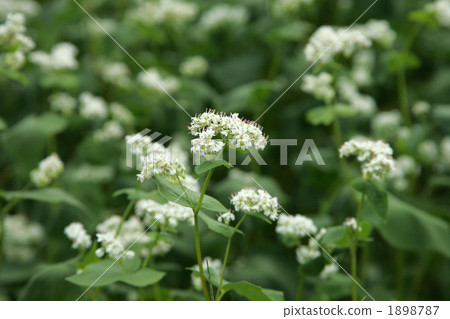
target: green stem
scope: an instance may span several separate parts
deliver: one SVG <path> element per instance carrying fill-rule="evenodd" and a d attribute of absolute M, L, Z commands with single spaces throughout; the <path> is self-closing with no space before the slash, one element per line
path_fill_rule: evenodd
<path fill-rule="evenodd" d="M 133 207 L 137 200 L 135 199 L 133 200 L 131 200 L 128 204 L 123 215 L 122 215 L 120 223 L 116 231 L 115 236 L 116 237 L 118 236 L 125 221 L 129 216 L 131 212 Z M 138 194 L 142 183 L 139 182 L 136 187 L 135 192 L 137 194 Z"/>
<path fill-rule="evenodd" d="M 338 118 L 336 118 L 333 122 L 333 130 L 334 134 L 335 142 L 337 146 L 337 149 L 339 149 L 343 143 L 341 126 Z M 349 184 L 351 179 L 349 169 L 346 160 L 343 158 L 339 157 L 340 162 L 342 169 L 344 180 Z"/>
<path fill-rule="evenodd" d="M 296 299 L 296 301 L 301 301 L 302 299 L 303 292 L 306 279 L 306 276 L 303 274 L 301 274 L 301 276 L 298 288 Z"/>
<path fill-rule="evenodd" d="M 358 300 L 357 291 L 357 282 L 356 284 L 357 276 L 357 252 L 359 232 L 359 228 L 362 212 L 362 211 L 363 206 L 365 197 L 364 193 L 361 197 L 360 203 L 358 209 L 356 220 L 356 229 L 354 233 L 354 238 L 353 243 L 352 243 L 350 248 L 351 252 L 351 271 L 353 280 L 352 285 L 352 298 L 353 302 Z"/>
<path fill-rule="evenodd" d="M 207 301 L 211 301 L 208 291 L 204 274 L 203 266 L 199 233 L 198 220 L 198 216 L 205 193 L 210 180 L 213 173 L 214 169 L 211 169 L 208 174 L 202 188 L 198 203 L 194 210 L 194 218 L 195 240 L 195 245 L 197 260 L 199 268 L 199 272 L 202 285 L 202 289 L 205 297 Z"/>
<path fill-rule="evenodd" d="M 229 252 L 231 244 L 232 237 L 233 237 L 237 230 L 244 220 L 248 214 L 244 214 L 243 216 L 235 226 L 231 235 L 228 239 L 228 240 L 225 252 L 221 276 L 218 288 L 216 295 L 216 300 L 221 300 L 217 298 L 220 296 L 222 292 L 222 285 L 223 283 L 226 266 L 228 260 Z"/>

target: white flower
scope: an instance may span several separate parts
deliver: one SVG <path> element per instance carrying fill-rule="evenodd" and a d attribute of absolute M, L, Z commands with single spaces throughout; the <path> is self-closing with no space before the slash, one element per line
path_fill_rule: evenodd
<path fill-rule="evenodd" d="M 80 104 L 80 111 L 81 115 L 87 119 L 93 120 L 98 119 L 102 120 L 106 118 L 108 114 L 107 104 L 103 98 L 94 96 L 88 92 L 84 92 L 79 96 Z"/>
<path fill-rule="evenodd" d="M 23 215 L 6 215 L 3 220 L 4 226 L 3 225 L 4 232 L 3 239 L 4 255 L 6 259 L 12 262 L 26 263 L 32 261 L 36 256 L 36 249 L 43 244 L 45 235 L 43 227 L 38 222 L 29 221 L 27 217 Z"/>
<path fill-rule="evenodd" d="M 210 273 L 212 277 L 213 275 L 214 274 L 218 276 L 221 274 L 222 268 L 222 263 L 221 261 L 217 259 L 213 259 L 210 257 L 205 257 L 203 260 L 202 264 L 205 275 L 208 279 Z M 195 274 L 194 271 L 191 275 L 192 284 L 195 289 L 197 290 L 201 290 L 202 288 L 201 280 L 198 274 Z M 199 265 L 195 265 L 191 268 L 193 268 L 197 271 L 199 271 Z"/>
<path fill-rule="evenodd" d="M 356 110 L 358 114 L 365 116 L 369 116 L 373 114 L 376 110 L 376 106 L 375 102 L 372 97 L 360 93 L 355 83 L 345 78 L 339 78 L 337 85 L 339 94 L 342 99 L 347 102 L 351 104 L 352 108 Z"/>
<path fill-rule="evenodd" d="M 132 19 L 143 23 L 147 25 L 166 24 L 177 27 L 183 26 L 191 21 L 196 17 L 198 10 L 197 4 L 175 0 L 159 0 L 154 2 L 144 2 L 136 8 L 136 10 L 131 11 L 130 15 Z"/>
<path fill-rule="evenodd" d="M 204 58 L 201 56 L 193 56 L 184 60 L 180 66 L 180 73 L 185 76 L 192 77 L 199 77 L 205 74 L 208 70 L 208 61 Z"/>
<path fill-rule="evenodd" d="M 220 152 L 223 148 L 225 144 L 221 140 L 213 139 L 215 135 L 215 131 L 211 128 L 207 128 L 207 129 L 199 133 L 199 137 L 191 141 L 192 147 L 191 149 L 192 153 L 207 157 L 213 157 Z"/>
<path fill-rule="evenodd" d="M 424 115 L 429 114 L 431 107 L 429 103 L 425 101 L 417 101 L 412 107 L 412 112 L 415 116 L 419 117 Z"/>
<path fill-rule="evenodd" d="M 218 137 L 222 140 L 226 140 L 230 146 L 246 152 L 250 147 L 259 150 L 264 149 L 267 144 L 267 137 L 263 134 L 262 129 L 258 124 L 239 118 L 239 113 L 233 113 L 229 116 L 224 113 L 216 113 L 213 109 L 192 118 L 189 128 L 191 134 L 199 138 L 193 141 L 193 148 L 191 149 L 193 153 L 208 153 L 203 150 L 218 150 L 222 148 L 224 142 L 215 142 L 214 137 Z"/>
<path fill-rule="evenodd" d="M 78 222 L 74 222 L 64 228 L 64 232 L 68 239 L 69 239 L 73 241 L 72 248 L 85 250 L 89 248 L 92 244 L 92 242 L 91 238 L 87 232 L 82 224 Z"/>
<path fill-rule="evenodd" d="M 36 15 L 40 10 L 40 4 L 33 0 L 2 0 L 0 3 L 0 16 L 4 16 L 12 12 L 19 13 L 29 16 Z"/>
<path fill-rule="evenodd" d="M 297 261 L 300 264 L 305 264 L 319 257 L 320 256 L 320 252 L 319 248 L 312 239 L 310 239 L 309 244 L 300 246 L 296 249 L 296 253 Z"/>
<path fill-rule="evenodd" d="M 291 217 L 291 216 L 282 213 L 279 217 L 276 228 L 276 232 L 282 236 L 289 239 L 300 239 L 307 236 L 312 236 L 317 232 L 317 228 L 314 223 L 311 219 L 305 216 L 298 214 Z"/>
<path fill-rule="evenodd" d="M 320 62 L 325 64 L 332 61 L 336 55 L 342 55 L 348 58 L 360 48 L 367 48 L 371 46 L 371 40 L 364 35 L 361 31 L 354 29 L 339 28 L 335 29 L 330 26 L 320 26 L 310 38 L 305 48 L 305 54 L 307 61 L 312 62 L 319 60 Z"/>
<path fill-rule="evenodd" d="M 307 5 L 311 4 L 314 0 L 275 0 L 273 3 L 273 10 L 275 14 L 282 16 L 291 14 L 297 12 L 299 8 L 303 5 Z"/>
<path fill-rule="evenodd" d="M 252 212 L 255 213 L 261 212 L 267 217 L 272 220 L 277 220 L 278 216 L 278 202 L 276 197 L 271 197 L 267 192 L 263 190 L 259 190 L 252 188 L 243 188 L 242 190 L 235 194 L 231 197 L 231 204 L 234 205 L 234 211 L 240 211 L 246 213 Z"/>
<path fill-rule="evenodd" d="M 429 4 L 425 7 L 426 11 L 433 13 L 438 23 L 443 27 L 450 27 L 450 0 L 438 0 L 434 2 Z"/>
<path fill-rule="evenodd" d="M 352 230 L 356 231 L 358 227 L 357 222 L 357 220 L 353 217 L 349 217 L 344 221 L 343 225 L 350 227 Z M 361 227 L 359 227 L 359 231 L 361 231 Z"/>
<path fill-rule="evenodd" d="M 113 62 L 102 66 L 101 71 L 101 75 L 104 81 L 111 83 L 119 87 L 125 87 L 129 85 L 131 80 L 130 77 L 131 73 L 128 67 L 125 63 L 119 62 Z"/>
<path fill-rule="evenodd" d="M 33 52 L 30 56 L 30 60 L 34 63 L 40 66 L 46 70 L 72 70 L 78 68 L 78 63 L 76 59 L 76 55 L 78 54 L 78 49 L 71 43 L 64 42 L 56 45 L 52 48 L 50 53 L 47 53 L 40 51 Z"/>
<path fill-rule="evenodd" d="M 244 7 L 236 6 L 232 6 L 225 4 L 218 4 L 207 11 L 203 14 L 200 20 L 200 25 L 204 28 L 209 31 L 213 31 L 226 28 L 227 29 L 231 28 L 236 29 L 242 26 L 247 22 L 248 18 L 248 13 Z"/>
<path fill-rule="evenodd" d="M 40 162 L 38 168 L 33 170 L 30 174 L 31 180 L 36 187 L 45 187 L 53 181 L 57 179 L 64 169 L 64 165 L 57 154 L 52 154 Z"/>
<path fill-rule="evenodd" d="M 353 139 L 346 142 L 339 148 L 340 157 L 357 156 L 358 161 L 362 163 L 361 170 L 362 168 L 362 174 L 365 179 L 374 179 L 378 180 L 383 178 L 394 170 L 394 161 L 392 157 L 393 151 L 389 144 L 382 141 L 375 141 L 360 139 Z"/>
<path fill-rule="evenodd" d="M 235 220 L 235 215 L 230 211 L 227 212 L 219 214 L 217 219 L 218 221 L 227 225 L 229 225 L 230 222 Z"/>
<path fill-rule="evenodd" d="M 376 134 L 377 135 L 385 138 L 389 138 L 395 136 L 396 132 L 397 132 L 399 127 L 401 126 L 402 120 L 401 114 L 396 109 L 391 111 L 379 112 L 372 120 L 372 127 Z"/>
<path fill-rule="evenodd" d="M 110 109 L 112 117 L 115 120 L 126 126 L 131 126 L 134 122 L 134 117 L 133 113 L 126 108 L 126 107 L 121 104 L 115 102 L 110 104 Z"/>
<path fill-rule="evenodd" d="M 184 179 L 186 172 L 184 166 L 176 159 L 171 161 L 164 152 L 152 152 L 143 159 L 143 167 L 141 173 L 137 175 L 139 181 L 143 182 L 144 180 L 156 175 L 160 175 L 168 181 L 172 183 L 177 183 L 179 178 Z"/>
<path fill-rule="evenodd" d="M 426 164 L 431 164 L 437 161 L 439 157 L 439 149 L 437 144 L 432 140 L 426 140 L 422 142 L 417 146 L 417 153 L 422 162 Z"/>
<path fill-rule="evenodd" d="M 116 121 L 109 121 L 105 123 L 104 123 L 103 127 L 94 132 L 94 139 L 98 141 L 107 141 L 121 139 L 124 135 L 124 131 L 120 123 Z"/>
<path fill-rule="evenodd" d="M 163 92 L 165 91 L 169 93 L 172 93 L 177 90 L 179 86 L 179 82 L 176 78 L 172 76 L 168 76 L 164 77 L 155 69 L 149 69 L 144 72 L 139 72 L 137 79 L 141 84 L 147 88 L 153 90 L 151 91 Z"/>
<path fill-rule="evenodd" d="M 400 155 L 395 161 L 395 168 L 397 168 L 388 175 L 391 181 L 393 188 L 398 191 L 405 191 L 409 185 L 407 177 L 409 175 L 415 174 L 417 170 L 416 164 L 415 160 L 411 157 L 407 155 Z"/>
<path fill-rule="evenodd" d="M 306 75 L 303 80 L 301 88 L 306 92 L 312 94 L 316 98 L 327 103 L 331 103 L 335 96 L 335 91 L 332 85 L 333 81 L 333 77 L 329 73 L 323 72 L 317 75 Z"/>
<path fill-rule="evenodd" d="M 394 30 L 390 26 L 388 21 L 382 20 L 369 20 L 366 24 L 358 27 L 358 28 L 363 34 L 374 42 L 378 43 L 385 48 L 391 48 L 396 38 L 396 34 Z"/>
<path fill-rule="evenodd" d="M 145 224 L 149 226 L 154 226 L 163 229 L 168 226 L 174 228 L 181 222 L 186 221 L 193 225 L 194 222 L 193 217 L 193 212 L 191 208 L 185 207 L 175 203 L 169 202 L 162 204 L 152 200 L 148 199 L 149 200 L 140 200 L 136 203 L 135 210 L 136 215 L 142 218 Z"/>
<path fill-rule="evenodd" d="M 322 279 L 327 279 L 331 277 L 333 275 L 338 272 L 340 268 L 334 263 L 330 263 L 332 264 L 327 264 L 322 270 L 319 276 Z"/>
<path fill-rule="evenodd" d="M 61 92 L 57 93 L 53 93 L 49 98 L 50 107 L 53 111 L 62 113 L 63 114 L 67 116 L 73 114 L 75 109 L 76 109 L 77 104 L 77 100 L 67 93 Z"/>

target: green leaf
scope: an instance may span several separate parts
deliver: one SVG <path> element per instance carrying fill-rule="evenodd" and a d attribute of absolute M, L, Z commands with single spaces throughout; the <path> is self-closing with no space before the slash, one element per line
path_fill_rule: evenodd
<path fill-rule="evenodd" d="M 419 11 L 414 11 L 409 14 L 409 19 L 415 22 L 423 23 L 424 24 L 431 28 L 437 28 L 439 24 L 434 13 L 430 11 L 424 10 L 417 10 Z"/>
<path fill-rule="evenodd" d="M 183 206 L 190 207 L 194 208 L 198 203 L 200 197 L 200 193 L 189 190 L 184 191 L 180 186 L 168 182 L 160 176 L 153 176 L 156 183 L 161 196 L 170 201 L 172 201 Z M 200 208 L 217 212 L 226 212 L 229 210 L 222 205 L 219 201 L 212 197 L 205 194 L 203 198 L 202 205 Z M 189 203 L 188 196 L 191 202 Z"/>
<path fill-rule="evenodd" d="M 29 300 L 36 301 L 40 300 L 44 301 L 55 300 L 76 300 L 82 293 L 82 289 L 74 286 L 64 281 L 64 278 L 69 275 L 74 273 L 76 269 L 74 260 L 69 260 L 64 262 L 50 265 L 40 266 L 39 270 L 32 276 L 20 293 L 19 300 Z"/>
<path fill-rule="evenodd" d="M 28 83 L 28 81 L 26 77 L 21 73 L 17 71 L 12 70 L 3 68 L 0 68 L 0 76 L 4 76 L 13 80 L 15 80 L 22 83 L 23 85 L 27 85 Z"/>
<path fill-rule="evenodd" d="M 335 104 L 334 107 L 335 107 L 335 111 L 338 117 L 343 118 L 348 118 L 353 116 L 357 114 L 357 112 L 355 108 L 350 105 L 346 104 Z"/>
<path fill-rule="evenodd" d="M 283 301 L 284 297 L 283 292 L 278 291 L 269 289 L 265 289 L 245 281 L 239 281 L 241 282 L 228 283 L 223 286 L 223 291 L 226 292 L 233 290 L 238 294 L 246 298 L 251 301 Z"/>
<path fill-rule="evenodd" d="M 386 222 L 382 222 L 370 206 L 364 207 L 364 218 L 372 224 L 389 244 L 397 248 L 421 252 L 429 250 L 439 252 L 450 259 L 450 226 L 448 222 L 442 219 L 432 215 L 399 199 L 389 193 L 389 211 Z"/>
<path fill-rule="evenodd" d="M 5 120 L 4 119 L 0 117 L 0 131 L 5 130 L 7 128 L 7 124 Z"/>
<path fill-rule="evenodd" d="M 417 56 L 410 52 L 393 51 L 388 54 L 388 68 L 391 73 L 395 73 L 401 70 L 414 69 L 418 68 L 421 64 L 420 60 Z"/>
<path fill-rule="evenodd" d="M 119 261 L 114 264 L 114 260 L 104 260 L 90 265 L 89 265 L 80 273 L 67 277 L 66 280 L 76 285 L 84 287 L 100 287 L 109 285 L 117 282 L 121 282 L 138 287 L 145 287 L 159 282 L 165 275 L 166 273 L 146 268 L 142 269 L 130 274 L 130 270 L 121 265 Z"/>
<path fill-rule="evenodd" d="M 351 235 L 349 231 L 349 228 L 344 225 L 339 225 L 328 228 L 321 241 L 322 244 L 334 244 L 338 246 L 345 247 L 349 246 L 349 245 L 351 241 Z"/>
<path fill-rule="evenodd" d="M 121 189 L 116 191 L 113 193 L 113 197 L 117 197 L 122 195 L 126 193 L 128 200 L 151 199 L 159 202 L 160 198 L 158 191 L 156 190 L 150 192 L 138 191 L 137 193 L 135 188 L 124 188 L 126 189 Z"/>
<path fill-rule="evenodd" d="M 233 234 L 233 230 L 234 228 L 228 225 L 221 223 L 202 212 L 199 212 L 199 217 L 205 222 L 209 229 L 224 236 L 228 238 L 232 236 Z M 237 228 L 236 233 L 243 235 L 245 234 Z"/>
<path fill-rule="evenodd" d="M 261 219 L 266 222 L 270 224 L 272 224 L 272 221 L 267 217 L 261 213 L 257 212 L 247 212 L 246 214 L 250 216 L 251 216 Z"/>
<path fill-rule="evenodd" d="M 88 212 L 88 210 L 84 204 L 74 197 L 61 189 L 55 188 L 42 188 L 44 189 L 39 189 L 23 191 L 0 192 L 0 196 L 8 200 L 17 198 L 18 199 L 33 200 L 51 203 L 64 203 L 75 207 L 85 212 Z"/>
<path fill-rule="evenodd" d="M 204 173 L 210 170 L 220 166 L 226 166 L 224 167 L 229 168 L 233 167 L 231 164 L 224 160 L 207 160 L 209 161 L 204 161 L 199 165 L 195 166 L 195 173 L 199 175 Z"/>
<path fill-rule="evenodd" d="M 388 199 L 387 192 L 381 189 L 375 182 L 371 181 L 366 181 L 361 179 L 357 179 L 352 183 L 352 187 L 359 192 L 367 196 L 368 201 L 375 210 L 380 217 L 385 221 L 387 217 L 388 207 Z"/>
<path fill-rule="evenodd" d="M 334 109 L 331 107 L 326 106 L 322 107 L 317 107 L 307 112 L 306 117 L 307 120 L 310 124 L 315 125 L 323 125 L 327 126 L 331 124 L 336 118 L 336 113 Z"/>

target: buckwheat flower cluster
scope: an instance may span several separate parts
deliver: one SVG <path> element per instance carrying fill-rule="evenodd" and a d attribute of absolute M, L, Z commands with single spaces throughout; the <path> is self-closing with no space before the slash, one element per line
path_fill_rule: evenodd
<path fill-rule="evenodd" d="M 74 222 L 66 226 L 64 230 L 64 234 L 73 242 L 72 247 L 72 248 L 76 249 L 85 250 L 89 248 L 92 244 L 92 242 L 91 238 L 87 232 L 82 224 L 78 222 Z"/>
<path fill-rule="evenodd" d="M 2 0 L 0 3 L 0 16 L 4 16 L 12 12 L 19 13 L 23 14 L 27 16 L 32 16 L 37 14 L 40 10 L 40 6 L 36 1 L 32 0 Z"/>
<path fill-rule="evenodd" d="M 327 279 L 329 278 L 338 272 L 340 268 L 334 263 L 326 264 L 319 275 L 320 278 L 323 279 Z"/>
<path fill-rule="evenodd" d="M 327 103 L 330 103 L 334 98 L 336 94 L 332 84 L 333 82 L 333 78 L 331 74 L 324 72 L 319 73 L 321 74 L 315 75 L 306 75 L 303 80 L 301 88 L 306 92 L 312 94 L 314 97 Z"/>
<path fill-rule="evenodd" d="M 391 48 L 393 45 L 396 38 L 396 32 L 393 30 L 388 22 L 384 20 L 369 20 L 366 24 L 358 27 L 358 28 L 366 37 L 375 42 L 379 44 L 385 48 Z"/>
<path fill-rule="evenodd" d="M 262 129 L 258 124 L 239 118 L 239 113 L 234 113 L 227 115 L 224 113 L 217 113 L 213 110 L 207 111 L 192 118 L 189 128 L 191 135 L 198 136 L 198 140 L 192 140 L 193 149 L 191 149 L 194 153 L 198 152 L 202 153 L 202 149 L 219 149 L 222 144 L 218 142 L 211 141 L 215 136 L 226 141 L 232 147 L 245 151 L 251 148 L 258 150 L 263 150 L 267 144 L 267 137 L 263 134 Z"/>
<path fill-rule="evenodd" d="M 353 217 L 349 217 L 344 221 L 343 225 L 349 227 L 353 230 L 356 231 L 358 227 L 357 224 L 357 220 Z M 359 231 L 361 231 L 361 227 L 359 227 Z"/>
<path fill-rule="evenodd" d="M 111 258 L 117 259 L 125 252 L 124 257 L 131 258 L 135 255 L 134 251 L 126 250 L 132 243 L 147 243 L 150 239 L 146 236 L 141 236 L 145 231 L 144 225 L 140 219 L 134 216 L 125 221 L 122 226 L 120 232 L 116 237 L 116 233 L 121 221 L 120 217 L 115 214 L 96 227 L 97 232 L 96 236 L 97 240 L 102 246 L 96 250 L 96 255 L 100 258 L 107 255 Z"/>
<path fill-rule="evenodd" d="M 407 177 L 416 174 L 417 170 L 417 166 L 415 160 L 411 156 L 405 155 L 400 155 L 395 161 L 395 165 L 396 169 L 389 174 L 390 182 L 395 190 L 400 191 L 404 191 L 408 188 L 409 184 Z"/>
<path fill-rule="evenodd" d="M 362 163 L 361 170 L 362 168 L 362 174 L 364 179 L 373 179 L 378 180 L 382 179 L 395 169 L 394 160 L 392 157 L 393 151 L 389 144 L 382 141 L 374 141 L 362 139 L 353 139 L 346 142 L 339 148 L 340 157 L 357 156 L 357 160 Z"/>
<path fill-rule="evenodd" d="M 57 179 L 64 169 L 64 165 L 57 154 L 52 154 L 40 162 L 38 167 L 30 172 L 30 177 L 32 182 L 35 186 L 40 188 L 48 185 L 52 182 Z"/>
<path fill-rule="evenodd" d="M 233 221 L 235 220 L 235 216 L 231 211 L 227 211 L 229 212 L 221 213 L 219 214 L 217 219 L 219 223 L 220 222 L 223 223 L 227 225 L 229 225 L 231 221 Z"/>
<path fill-rule="evenodd" d="M 119 122 L 112 120 L 104 123 L 102 127 L 94 132 L 93 137 L 96 141 L 104 142 L 105 141 L 117 140 L 123 138 L 124 134 L 125 134 L 124 130 L 122 126 Z"/>
<path fill-rule="evenodd" d="M 219 29 L 229 29 L 231 28 L 236 29 L 243 26 L 247 22 L 248 18 L 248 14 L 245 8 L 240 6 L 232 6 L 225 4 L 218 4 L 207 11 L 203 14 L 200 20 L 200 25 L 206 30 L 211 31 L 215 31 Z"/>
<path fill-rule="evenodd" d="M 95 96 L 88 92 L 84 92 L 79 96 L 80 106 L 80 112 L 81 116 L 87 119 L 92 120 L 101 120 L 105 119 L 108 115 L 108 110 L 106 101 L 101 97 Z"/>
<path fill-rule="evenodd" d="M 49 102 L 51 110 L 62 114 L 66 116 L 72 115 L 74 112 L 76 108 L 77 104 L 77 100 L 69 94 L 62 92 L 52 94 L 49 98 Z"/>
<path fill-rule="evenodd" d="M 24 263 L 32 261 L 36 256 L 36 248 L 42 245 L 45 237 L 44 229 L 39 223 L 31 221 L 24 215 L 6 215 L 4 219 L 4 239 L 4 255 L 7 260 L 14 262 Z"/>
<path fill-rule="evenodd" d="M 289 240 L 298 240 L 304 237 L 313 235 L 317 233 L 317 228 L 313 221 L 309 218 L 305 216 L 299 214 L 292 216 L 292 217 L 286 214 L 281 214 L 278 219 L 276 228 L 276 232 L 283 237 Z"/>
<path fill-rule="evenodd" d="M 412 107 L 412 113 L 417 117 L 418 117 L 429 114 L 430 112 L 431 106 L 428 102 L 424 101 L 417 101 Z"/>
<path fill-rule="evenodd" d="M 13 70 L 18 70 L 25 64 L 26 58 L 26 54 L 34 48 L 35 44 L 32 39 L 25 35 L 26 28 L 25 25 L 25 16 L 21 13 L 11 13 L 7 14 L 5 23 L 0 25 L 0 67 L 2 67 Z"/>
<path fill-rule="evenodd" d="M 373 114 L 376 110 L 376 104 L 373 98 L 367 95 L 361 94 L 358 89 L 354 82 L 349 80 L 345 78 L 340 78 L 337 83 L 338 92 L 343 101 L 349 103 L 352 107 L 359 114 L 363 116 L 369 116 Z"/>
<path fill-rule="evenodd" d="M 335 56 L 342 55 L 347 58 L 351 56 L 356 50 L 363 48 L 367 48 L 371 46 L 371 40 L 364 35 L 361 31 L 352 29 L 346 31 L 346 28 L 340 28 L 336 29 L 330 26 L 320 26 L 311 37 L 305 48 L 305 54 L 306 58 L 310 63 L 320 59 L 320 62 L 325 64 L 332 61 Z"/>
<path fill-rule="evenodd" d="M 76 56 L 78 53 L 78 49 L 71 43 L 64 42 L 55 45 L 51 50 L 49 54 L 42 51 L 38 51 L 34 52 L 30 55 L 30 60 L 34 63 L 38 65 L 45 70 L 51 71 L 58 70 L 72 70 L 78 68 L 78 61 L 76 60 Z"/>
<path fill-rule="evenodd" d="M 173 26 L 182 26 L 193 20 L 197 16 L 198 9 L 197 5 L 189 2 L 174 0 L 159 0 L 154 2 L 144 2 L 135 10 L 131 11 L 130 15 L 133 20 L 138 21 L 147 25 L 166 24 Z"/>
<path fill-rule="evenodd" d="M 205 274 L 205 275 L 208 279 L 210 273 L 212 278 L 213 274 L 219 275 L 221 273 L 222 267 L 222 263 L 221 261 L 217 259 L 213 259 L 210 257 L 205 257 L 203 260 L 202 264 Z M 201 280 L 198 274 L 197 274 L 193 272 L 191 275 L 192 284 L 195 289 L 200 291 L 202 288 Z M 197 265 L 193 265 L 192 268 L 193 268 L 197 271 L 199 271 L 199 266 Z"/>
<path fill-rule="evenodd" d="M 191 208 L 185 207 L 175 203 L 169 202 L 162 204 L 152 200 L 149 199 L 145 200 L 140 200 L 136 203 L 135 210 L 135 214 L 141 218 L 147 226 L 154 226 L 160 229 L 164 229 L 166 227 L 170 227 L 174 228 L 178 226 L 180 222 L 187 222 L 192 225 L 194 224 L 193 213 Z"/>
<path fill-rule="evenodd" d="M 265 216 L 274 221 L 278 219 L 278 202 L 276 197 L 272 197 L 265 191 L 260 189 L 250 188 L 243 188 L 242 190 L 235 194 L 231 198 L 231 203 L 234 207 L 234 210 L 246 213 L 252 212 L 256 213 L 260 212 Z"/>
<path fill-rule="evenodd" d="M 214 138 L 216 133 L 214 129 L 208 128 L 198 134 L 198 138 L 192 140 L 191 143 L 192 145 L 191 152 L 200 156 L 203 156 L 207 158 L 212 157 L 217 154 L 222 150 L 225 145 L 225 143 L 220 140 Z"/>
<path fill-rule="evenodd" d="M 440 26 L 445 27 L 450 27 L 450 0 L 437 0 L 432 3 L 428 4 L 425 8 L 425 10 L 433 14 L 435 17 Z"/>
<path fill-rule="evenodd" d="M 373 69 L 375 64 L 375 53 L 371 50 L 361 50 L 356 53 L 353 58 L 353 67 L 351 73 L 351 77 L 355 84 L 356 84 L 360 87 L 367 86 L 371 85 L 373 81 L 372 76 Z"/>
<path fill-rule="evenodd" d="M 147 70 L 144 72 L 140 72 L 137 78 L 138 82 L 142 84 L 145 87 L 152 90 L 152 91 L 173 93 L 175 91 L 179 88 L 179 82 L 174 76 L 169 76 L 163 77 L 158 70 L 152 68 Z"/>
<path fill-rule="evenodd" d="M 193 56 L 184 60 L 180 66 L 180 72 L 183 76 L 194 77 L 200 77 L 204 75 L 208 70 L 208 62 L 204 57 L 200 56 Z"/>
<path fill-rule="evenodd" d="M 285 16 L 283 15 L 288 15 L 293 13 L 298 12 L 298 11 L 302 5 L 307 5 L 311 4 L 314 0 L 277 0 L 273 2 L 273 10 L 276 15 Z"/>
<path fill-rule="evenodd" d="M 380 112 L 373 117 L 372 122 L 372 128 L 377 136 L 388 139 L 394 137 L 400 126 L 401 126 L 402 120 L 401 114 L 396 110 Z"/>
<path fill-rule="evenodd" d="M 126 126 L 132 126 L 134 123 L 134 117 L 133 113 L 120 103 L 118 103 L 114 102 L 110 104 L 110 112 L 113 119 L 113 120 L 117 121 Z"/>
<path fill-rule="evenodd" d="M 436 162 L 439 158 L 439 148 L 436 142 L 430 139 L 428 140 L 422 141 L 417 147 L 417 153 L 420 160 L 425 164 L 430 165 Z"/>
<path fill-rule="evenodd" d="M 131 82 L 131 73 L 128 67 L 125 63 L 119 62 L 115 62 L 111 63 L 107 63 L 101 67 L 101 76 L 103 80 L 107 82 L 115 85 L 122 88 L 127 87 Z"/>
<path fill-rule="evenodd" d="M 178 179 L 184 179 L 186 174 L 185 167 L 176 159 L 170 159 L 165 152 L 150 152 L 143 160 L 143 167 L 141 173 L 137 175 L 139 181 L 143 182 L 146 179 L 148 179 L 156 175 L 162 176 L 163 178 L 172 183 L 178 183 Z"/>
<path fill-rule="evenodd" d="M 313 239 L 310 239 L 308 245 L 302 245 L 298 247 L 297 246 L 296 252 L 297 262 L 300 264 L 305 264 L 319 257 L 321 254 L 318 246 Z"/>

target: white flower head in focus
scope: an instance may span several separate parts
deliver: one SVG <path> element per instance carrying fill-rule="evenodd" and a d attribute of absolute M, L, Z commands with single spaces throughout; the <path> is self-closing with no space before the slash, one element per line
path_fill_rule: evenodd
<path fill-rule="evenodd" d="M 73 243 L 71 248 L 85 250 L 89 248 L 92 244 L 92 240 L 82 224 L 78 222 L 74 222 L 64 228 L 64 232 L 68 239 L 72 240 Z"/>
<path fill-rule="evenodd" d="M 243 188 L 242 190 L 235 194 L 231 198 L 231 203 L 234 207 L 234 211 L 239 211 L 245 213 L 261 213 L 265 216 L 274 221 L 278 219 L 278 202 L 276 197 L 272 197 L 265 191 L 260 189 L 250 188 Z"/>
<path fill-rule="evenodd" d="M 235 220 L 235 216 L 231 211 L 227 211 L 229 212 L 221 213 L 219 214 L 217 219 L 218 221 L 227 225 L 229 225 L 231 221 L 233 221 Z"/>

